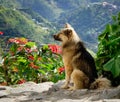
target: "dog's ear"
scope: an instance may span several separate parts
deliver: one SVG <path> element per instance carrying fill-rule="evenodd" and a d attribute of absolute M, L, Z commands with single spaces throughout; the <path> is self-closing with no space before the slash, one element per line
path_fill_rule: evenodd
<path fill-rule="evenodd" d="M 65 28 L 71 28 L 71 25 L 67 23 L 65 24 Z"/>

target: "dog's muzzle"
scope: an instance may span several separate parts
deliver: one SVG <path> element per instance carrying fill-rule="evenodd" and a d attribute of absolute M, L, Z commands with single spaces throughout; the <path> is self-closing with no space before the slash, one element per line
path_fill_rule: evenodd
<path fill-rule="evenodd" d="M 54 39 L 60 41 L 62 41 L 59 37 L 58 35 L 53 35 Z"/>

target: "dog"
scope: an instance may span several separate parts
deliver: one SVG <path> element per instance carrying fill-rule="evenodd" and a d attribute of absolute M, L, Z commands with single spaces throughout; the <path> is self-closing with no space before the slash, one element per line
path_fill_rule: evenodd
<path fill-rule="evenodd" d="M 72 26 L 70 24 L 66 23 L 64 28 L 61 31 L 54 35 L 53 36 L 55 40 L 62 42 L 61 46 L 62 50 L 62 57 L 65 68 L 65 83 L 61 88 L 72 90 L 88 88 L 87 89 L 91 88 L 94 89 L 96 88 L 97 89 L 108 88 L 110 85 L 110 81 L 108 79 L 104 78 L 106 80 L 103 80 L 103 78 L 98 78 L 98 77 L 97 73 L 94 59 L 91 55 L 86 49 L 83 43 Z M 74 86 L 70 86 L 70 82 L 72 79 L 73 85 Z M 104 85 L 98 84 L 100 83 L 106 84 Z"/>

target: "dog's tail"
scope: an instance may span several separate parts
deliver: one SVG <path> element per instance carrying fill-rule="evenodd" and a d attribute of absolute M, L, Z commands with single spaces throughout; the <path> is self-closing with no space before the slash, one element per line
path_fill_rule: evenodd
<path fill-rule="evenodd" d="M 111 81 L 106 78 L 105 78 L 101 76 L 93 82 L 90 86 L 90 89 L 104 89 L 112 87 L 111 86 Z"/>

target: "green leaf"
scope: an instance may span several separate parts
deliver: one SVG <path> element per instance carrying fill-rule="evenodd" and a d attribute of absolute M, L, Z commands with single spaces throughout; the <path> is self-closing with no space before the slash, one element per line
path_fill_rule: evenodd
<path fill-rule="evenodd" d="M 48 50 L 48 45 L 47 44 L 43 46 L 42 49 L 44 50 Z"/>
<path fill-rule="evenodd" d="M 117 19 L 116 16 L 112 16 L 112 18 L 116 23 Z"/>
<path fill-rule="evenodd" d="M 4 72 L 3 67 L 4 66 L 0 66 L 0 74 L 2 72 L 3 73 Z"/>
<path fill-rule="evenodd" d="M 27 45 L 25 46 L 32 47 L 36 46 L 35 42 L 29 42 L 25 44 Z"/>
<path fill-rule="evenodd" d="M 18 48 L 17 44 L 13 43 L 11 47 L 10 46 L 10 51 L 14 52 L 14 54 L 17 50 L 17 46 Z"/>
<path fill-rule="evenodd" d="M 108 35 L 112 32 L 112 28 L 110 24 L 108 24 L 107 26 L 106 24 L 106 29 L 104 31 L 101 35 L 100 34 L 98 38 L 99 42 L 101 40 L 107 39 L 106 40 L 108 39 Z"/>
<path fill-rule="evenodd" d="M 44 70 L 39 69 L 38 72 L 44 74 L 45 75 L 46 74 Z"/>
<path fill-rule="evenodd" d="M 120 55 L 119 55 L 115 58 L 113 58 L 110 60 L 104 65 L 103 66 L 104 70 L 106 71 L 110 71 L 113 75 L 114 77 L 118 77 L 120 74 Z"/>
<path fill-rule="evenodd" d="M 109 42 L 108 45 L 115 45 L 120 42 L 120 37 L 118 37 L 114 39 Z"/>
<path fill-rule="evenodd" d="M 22 63 L 20 62 L 25 63 L 28 61 L 23 57 L 18 57 L 18 62 Z"/>

